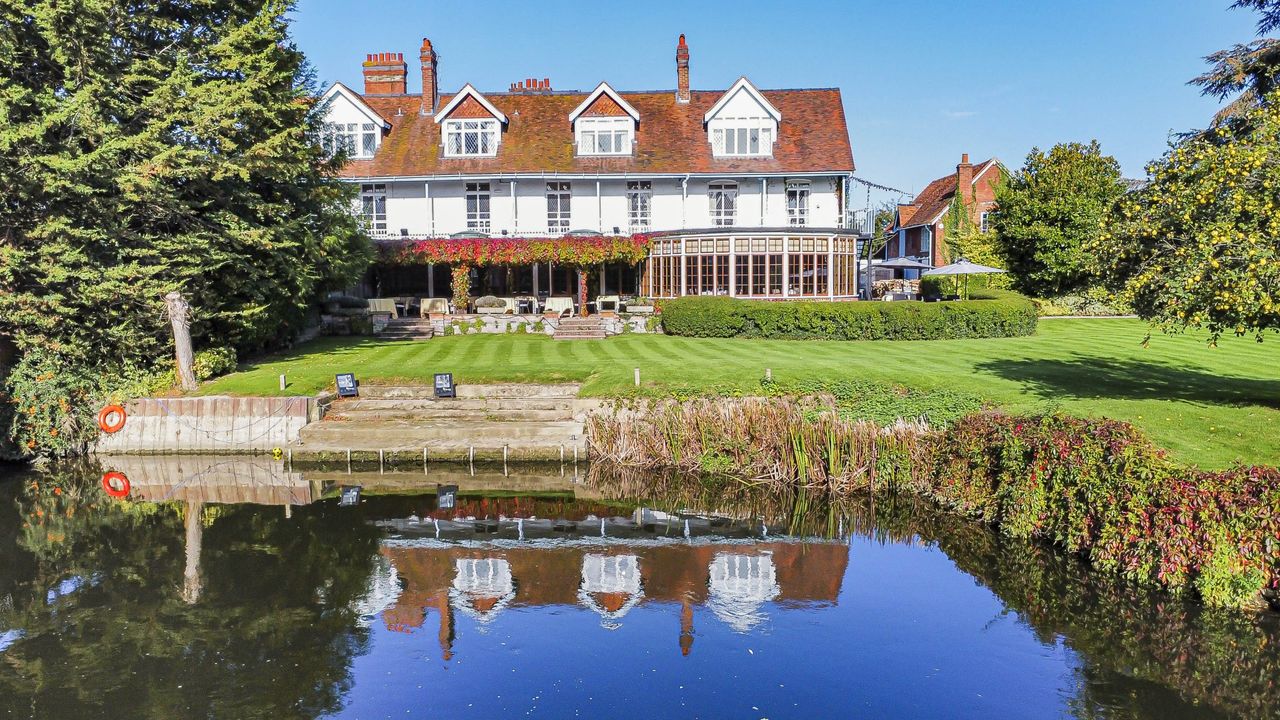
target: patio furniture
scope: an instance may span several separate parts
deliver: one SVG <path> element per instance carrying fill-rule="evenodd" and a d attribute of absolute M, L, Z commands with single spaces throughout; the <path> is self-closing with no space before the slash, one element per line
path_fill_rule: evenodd
<path fill-rule="evenodd" d="M 519 314 L 519 300 L 515 297 L 502 297 L 501 299 L 505 304 L 505 314 Z"/>
<path fill-rule="evenodd" d="M 396 306 L 396 300 L 393 298 L 376 298 L 367 300 L 370 313 L 375 314 L 384 313 L 395 318 L 398 314 Z"/>
<path fill-rule="evenodd" d="M 443 298 L 422 298 L 419 300 L 420 310 L 420 316 L 426 317 L 432 314 L 449 314 L 449 303 L 447 299 Z"/>
<path fill-rule="evenodd" d="M 536 314 L 538 305 L 537 299 L 531 296 L 517 296 L 517 314 Z"/>
<path fill-rule="evenodd" d="M 561 317 L 574 315 L 573 297 L 550 297 L 547 299 L 543 309 L 544 313 L 553 313 Z"/>
<path fill-rule="evenodd" d="M 599 312 L 611 311 L 616 312 L 620 310 L 621 300 L 620 296 L 616 295 L 602 295 L 597 297 L 596 302 L 596 307 Z"/>
<path fill-rule="evenodd" d="M 983 274 L 1006 273 L 1003 269 L 973 263 L 964 258 L 960 258 L 954 263 L 930 270 L 922 274 L 926 276 L 964 276 L 964 283 L 961 295 L 964 299 L 968 299 L 968 276 L 974 274 Z"/>

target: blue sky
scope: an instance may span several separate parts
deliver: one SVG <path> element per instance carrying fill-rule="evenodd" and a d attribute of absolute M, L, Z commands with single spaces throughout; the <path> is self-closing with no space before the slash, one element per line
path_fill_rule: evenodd
<path fill-rule="evenodd" d="M 343 2 L 339 0 L 299 0 L 293 33 L 323 82 L 339 81 L 361 87 L 360 63 L 369 52 L 403 52 L 410 63 L 410 92 L 417 92 L 417 48 L 429 36 L 439 54 L 441 91 L 453 91 L 469 81 L 482 91 L 497 91 L 524 77 L 551 77 L 553 88 L 589 90 L 603 79 L 622 91 L 674 88 L 677 35 L 686 32 L 691 50 L 691 83 L 694 89 L 723 89 L 744 74 L 760 87 L 841 87 L 859 177 L 912 191 L 953 169 L 963 151 L 980 160 L 995 154 L 1011 167 L 1019 167 L 1031 147 L 1096 137 L 1130 177 L 1142 177 L 1144 163 L 1164 152 L 1170 133 L 1202 126 L 1219 105 L 1185 83 L 1204 69 L 1203 55 L 1253 37 L 1253 14 L 1227 10 L 1231 0 L 1081 0 L 841 2 L 570 2 L 563 0 L 512 2 Z"/>

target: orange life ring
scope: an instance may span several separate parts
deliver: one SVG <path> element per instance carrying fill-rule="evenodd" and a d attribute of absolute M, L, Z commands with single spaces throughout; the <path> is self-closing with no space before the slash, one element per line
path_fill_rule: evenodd
<path fill-rule="evenodd" d="M 130 483 L 125 474 L 117 471 L 111 471 L 104 473 L 102 479 L 102 484 L 105 492 L 112 497 L 117 498 L 123 498 L 129 495 L 130 489 Z"/>
<path fill-rule="evenodd" d="M 117 432 L 123 428 L 125 424 L 127 416 L 123 406 L 112 404 L 104 407 L 99 413 L 97 417 L 97 421 L 101 430 L 106 433 L 113 433 Z"/>

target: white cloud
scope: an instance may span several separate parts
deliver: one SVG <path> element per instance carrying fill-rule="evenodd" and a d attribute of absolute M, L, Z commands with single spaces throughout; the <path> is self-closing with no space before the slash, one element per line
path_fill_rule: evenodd
<path fill-rule="evenodd" d="M 949 110 L 943 112 L 943 115 L 951 119 L 961 119 L 973 117 L 979 114 L 975 111 L 961 110 Z"/>

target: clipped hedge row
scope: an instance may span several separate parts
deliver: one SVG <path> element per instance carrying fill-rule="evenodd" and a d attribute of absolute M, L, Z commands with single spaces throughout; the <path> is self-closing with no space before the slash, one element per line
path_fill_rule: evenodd
<path fill-rule="evenodd" d="M 865 340 L 918 340 L 1025 336 L 1035 333 L 1038 314 L 1035 305 L 1027 298 L 1009 291 L 985 290 L 973 293 L 971 300 L 943 302 L 839 302 L 742 300 L 724 297 L 685 297 L 664 302 L 662 308 L 663 329 L 667 334 L 694 337 L 740 337 L 796 339 Z"/>

